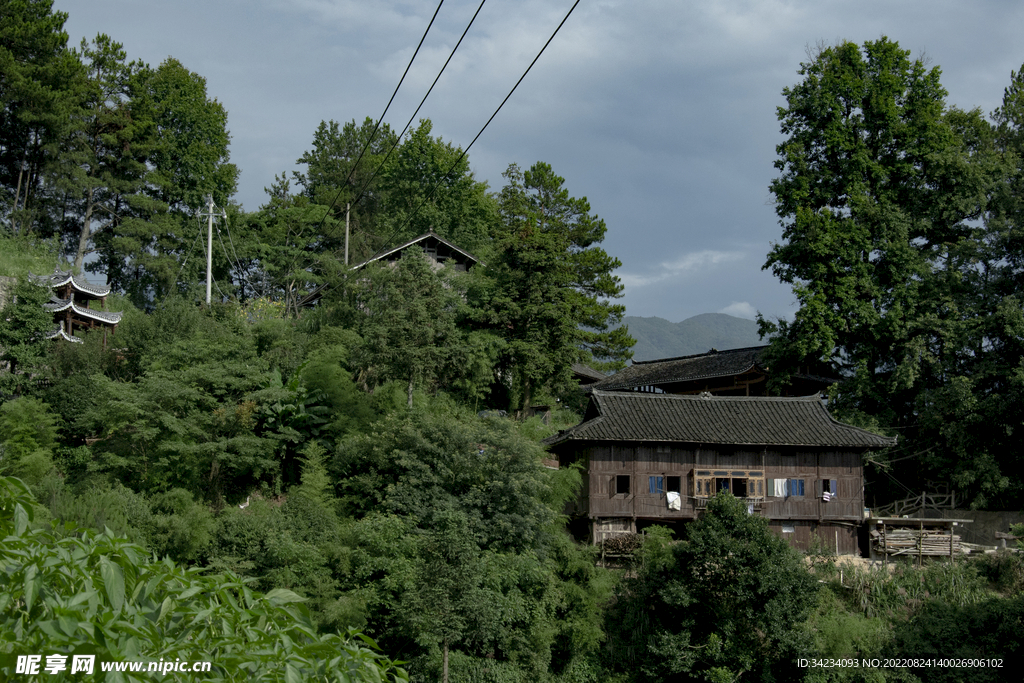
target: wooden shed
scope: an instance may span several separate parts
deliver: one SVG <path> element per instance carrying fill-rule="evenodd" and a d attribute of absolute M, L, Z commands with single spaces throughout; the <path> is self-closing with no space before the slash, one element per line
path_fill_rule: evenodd
<path fill-rule="evenodd" d="M 863 521 L 863 454 L 869 450 L 892 446 L 896 441 L 833 420 L 818 397 L 729 397 L 593 391 L 583 422 L 544 441 L 563 467 L 579 462 L 584 468 L 584 488 L 570 513 L 589 520 L 591 540 L 599 542 L 616 533 L 634 532 L 652 523 L 674 526 L 696 519 L 711 497 L 726 490 L 745 502 L 750 512 L 769 518 L 771 527 L 797 547 L 807 549 L 815 535 L 844 554 L 857 553 L 857 531 Z"/>

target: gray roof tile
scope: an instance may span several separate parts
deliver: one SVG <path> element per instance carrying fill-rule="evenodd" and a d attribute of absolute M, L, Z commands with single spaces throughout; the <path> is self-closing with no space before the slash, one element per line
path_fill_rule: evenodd
<path fill-rule="evenodd" d="M 623 441 L 674 442 L 760 446 L 791 446 L 877 448 L 892 446 L 897 441 L 837 421 L 831 417 L 818 397 L 733 397 L 607 392 L 597 390 L 592 393 L 587 420 L 544 441 L 550 446 L 570 441 Z"/>
<path fill-rule="evenodd" d="M 713 350 L 708 353 L 649 361 L 638 362 L 603 380 L 591 385 L 592 390 L 618 390 L 644 386 L 654 386 L 700 379 L 741 374 L 759 365 L 767 345 L 722 351 Z"/>

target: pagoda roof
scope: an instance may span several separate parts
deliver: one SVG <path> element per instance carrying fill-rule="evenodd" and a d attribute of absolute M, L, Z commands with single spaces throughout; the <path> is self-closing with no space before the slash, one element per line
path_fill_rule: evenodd
<path fill-rule="evenodd" d="M 62 338 L 69 342 L 78 343 L 84 343 L 84 340 L 79 337 L 69 334 L 65 332 L 62 325 L 58 325 L 50 332 L 45 335 L 45 338 L 50 339 Z"/>
<path fill-rule="evenodd" d="M 61 287 L 69 284 L 78 292 L 87 296 L 98 298 L 108 296 L 111 290 L 108 286 L 94 285 L 80 278 L 76 278 L 71 271 L 65 271 L 57 267 L 52 274 L 48 275 L 38 276 L 30 274 L 30 279 L 38 284 L 55 288 Z"/>
<path fill-rule="evenodd" d="M 70 309 L 77 315 L 106 324 L 118 324 L 122 316 L 122 312 L 110 312 L 95 310 L 78 306 L 72 297 L 63 300 L 56 297 L 52 297 L 50 302 L 43 304 L 44 308 L 53 313 L 61 312 Z"/>

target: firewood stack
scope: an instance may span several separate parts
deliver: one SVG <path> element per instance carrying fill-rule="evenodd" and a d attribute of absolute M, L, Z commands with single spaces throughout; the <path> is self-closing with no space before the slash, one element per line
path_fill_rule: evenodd
<path fill-rule="evenodd" d="M 950 533 L 943 530 L 897 528 L 899 529 L 885 529 L 885 536 L 878 528 L 870 532 L 873 548 L 878 553 L 886 553 L 891 556 L 900 555 L 907 555 L 950 556 Z M 952 550 L 955 555 L 966 551 L 961 545 L 960 535 L 952 534 Z"/>
<path fill-rule="evenodd" d="M 642 534 L 634 533 L 625 533 L 616 535 L 605 539 L 602 543 L 602 552 L 613 555 L 623 555 L 630 554 L 639 550 L 643 542 L 643 538 Z"/>

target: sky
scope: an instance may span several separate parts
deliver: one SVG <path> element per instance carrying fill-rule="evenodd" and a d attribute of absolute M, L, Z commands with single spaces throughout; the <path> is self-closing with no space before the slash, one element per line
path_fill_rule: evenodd
<path fill-rule="evenodd" d="M 791 316 L 796 306 L 790 289 L 762 267 L 770 247 L 782 234 L 768 190 L 781 137 L 776 113 L 785 87 L 798 83 L 800 65 L 816 45 L 848 40 L 861 44 L 885 35 L 941 71 L 949 105 L 991 113 L 1024 58 L 1024 4 L 1013 0 L 779 1 L 582 0 L 519 88 L 468 153 L 473 174 L 496 191 L 503 185 L 502 172 L 513 162 L 525 168 L 540 160 L 551 164 L 573 197 L 585 196 L 609 229 L 602 247 L 619 261 L 627 316 L 656 316 L 676 322 L 701 313 L 719 312 L 747 318 Z M 55 0 L 54 8 L 70 14 L 65 27 L 74 45 L 103 32 L 122 44 L 130 57 L 156 66 L 170 56 L 206 79 L 208 93 L 227 107 L 231 136 L 231 160 L 242 170 L 236 200 L 248 210 L 258 209 L 276 174 L 300 169 L 295 162 L 310 147 L 316 126 L 327 119 L 342 122 L 380 116 L 438 3 L 428 0 Z M 433 134 L 464 148 L 472 140 L 572 6 L 573 0 L 488 0 L 418 117 L 432 119 Z M 385 120 L 394 130 L 403 128 L 480 3 L 475 0 L 446 0 Z"/>

